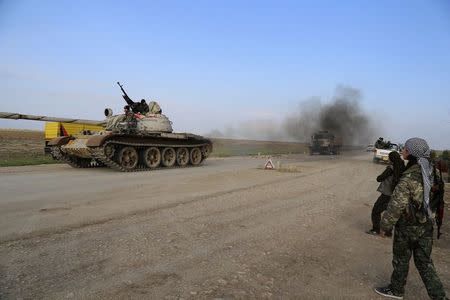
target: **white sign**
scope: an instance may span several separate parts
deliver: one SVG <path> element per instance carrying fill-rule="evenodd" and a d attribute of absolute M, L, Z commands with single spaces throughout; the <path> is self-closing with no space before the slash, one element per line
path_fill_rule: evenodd
<path fill-rule="evenodd" d="M 272 170 L 274 169 L 274 165 L 271 159 L 269 158 L 265 165 L 264 169 L 268 169 Z"/>

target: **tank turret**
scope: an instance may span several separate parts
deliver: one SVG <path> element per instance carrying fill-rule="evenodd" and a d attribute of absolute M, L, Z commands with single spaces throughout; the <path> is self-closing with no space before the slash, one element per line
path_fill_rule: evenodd
<path fill-rule="evenodd" d="M 114 115 L 111 109 L 105 109 L 105 114 L 106 118 L 105 122 L 105 129 L 109 131 L 126 132 L 133 132 L 137 133 L 142 132 L 173 132 L 172 123 L 165 115 L 161 114 L 146 113 L 145 115 L 138 113 L 136 114 L 131 111 L 126 111 L 122 114 Z"/>

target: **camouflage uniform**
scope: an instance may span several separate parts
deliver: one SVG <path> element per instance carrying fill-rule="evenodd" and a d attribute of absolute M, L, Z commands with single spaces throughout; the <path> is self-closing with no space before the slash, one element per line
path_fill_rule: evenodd
<path fill-rule="evenodd" d="M 433 238 L 433 227 L 432 222 L 423 209 L 423 180 L 420 166 L 416 164 L 405 170 L 389 202 L 387 209 L 382 218 L 381 227 L 384 231 L 392 230 L 392 227 L 395 225 L 393 248 L 393 270 L 390 287 L 393 292 L 398 295 L 403 295 L 407 277 L 411 255 L 414 255 L 414 262 L 425 285 L 429 296 L 433 299 L 446 299 L 445 292 L 442 284 L 436 273 L 431 257 Z"/>
<path fill-rule="evenodd" d="M 152 114 L 161 114 L 162 112 L 162 110 L 158 103 L 156 101 L 152 101 L 148 104 L 149 108 L 149 112 Z"/>

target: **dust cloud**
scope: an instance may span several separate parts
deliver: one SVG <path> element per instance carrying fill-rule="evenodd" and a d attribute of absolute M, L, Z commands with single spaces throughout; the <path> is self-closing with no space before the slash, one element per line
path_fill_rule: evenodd
<path fill-rule="evenodd" d="M 245 139 L 254 140 L 277 141 L 281 141 L 288 140 L 288 135 L 284 134 L 280 125 L 279 122 L 269 119 L 261 119 L 259 120 L 253 120 L 242 122 L 234 126 L 227 126 L 224 130 L 220 130 L 216 129 L 210 132 L 207 136 L 211 137 L 220 138 L 230 138 Z"/>

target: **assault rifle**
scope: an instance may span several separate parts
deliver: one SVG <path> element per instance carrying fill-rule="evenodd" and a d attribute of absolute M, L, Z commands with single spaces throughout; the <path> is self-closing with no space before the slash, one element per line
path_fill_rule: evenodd
<path fill-rule="evenodd" d="M 435 218 L 436 223 L 437 227 L 437 239 L 439 239 L 441 235 L 441 228 L 443 220 L 444 214 L 444 205 L 445 207 L 444 198 L 444 184 L 442 176 L 442 172 L 439 168 L 440 176 L 438 180 L 436 172 L 436 167 L 433 167 L 434 177 L 434 183 L 433 190 L 434 188 L 433 199 L 433 204 L 435 204 L 436 213 Z"/>

